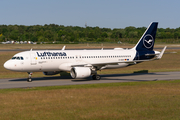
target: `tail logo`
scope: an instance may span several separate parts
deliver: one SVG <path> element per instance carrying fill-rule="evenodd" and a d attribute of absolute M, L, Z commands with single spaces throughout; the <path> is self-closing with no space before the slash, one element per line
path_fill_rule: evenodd
<path fill-rule="evenodd" d="M 144 46 L 148 49 L 152 47 L 154 42 L 154 41 L 153 37 L 149 34 L 148 34 L 144 37 L 143 42 Z"/>

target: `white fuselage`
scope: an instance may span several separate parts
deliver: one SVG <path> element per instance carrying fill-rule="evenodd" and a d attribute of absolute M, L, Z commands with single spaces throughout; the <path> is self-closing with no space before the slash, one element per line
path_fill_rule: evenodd
<path fill-rule="evenodd" d="M 89 65 L 98 64 L 101 68 L 98 69 L 112 68 L 123 67 L 129 65 L 125 63 L 121 63 L 119 62 L 128 61 L 133 61 L 134 58 L 136 54 L 136 50 L 132 49 L 128 50 L 120 49 L 114 49 L 112 50 L 47 50 L 27 51 L 18 53 L 12 57 L 15 59 L 11 59 L 7 61 L 4 65 L 5 68 L 11 70 L 15 71 L 28 72 L 36 72 L 43 71 L 41 72 L 48 71 L 70 71 L 73 65 L 84 65 L 88 66 Z"/>

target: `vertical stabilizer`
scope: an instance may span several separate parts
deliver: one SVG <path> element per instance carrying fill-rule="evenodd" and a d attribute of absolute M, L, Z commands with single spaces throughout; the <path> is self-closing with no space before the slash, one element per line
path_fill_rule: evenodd
<path fill-rule="evenodd" d="M 146 30 L 142 36 L 139 41 L 133 49 L 136 49 L 138 51 L 152 51 L 154 47 L 156 33 L 158 24 L 158 22 L 152 22 Z"/>

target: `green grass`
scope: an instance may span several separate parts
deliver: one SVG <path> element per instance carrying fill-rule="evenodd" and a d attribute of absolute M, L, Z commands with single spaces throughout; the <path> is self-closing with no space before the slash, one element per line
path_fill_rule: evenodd
<path fill-rule="evenodd" d="M 6 89 L 0 90 L 0 119 L 19 119 L 17 120 L 26 119 L 30 120 L 35 119 L 47 119 L 77 120 L 86 119 L 91 120 L 108 119 L 152 119 L 161 119 L 165 120 L 174 119 L 180 119 L 180 107 L 179 109 L 180 101 L 180 80 L 174 80 L 172 81 L 161 81 L 139 82 L 117 83 L 100 84 L 84 85 L 59 86 L 49 87 L 39 87 L 23 89 Z"/>
<path fill-rule="evenodd" d="M 38 87 L 34 87 L 20 88 L 16 88 L 4 89 L 0 89 L 0 93 L 16 92 L 21 92 L 32 91 L 41 90 L 41 91 L 45 90 L 49 90 L 64 89 L 77 89 L 86 88 L 86 89 L 90 88 L 94 88 L 109 87 L 125 86 L 130 86 L 145 85 L 161 84 L 169 84 L 169 83 L 173 84 L 175 83 L 180 84 L 180 81 L 178 80 L 173 80 L 165 81 L 162 80 L 158 81 L 151 81 L 135 82 L 128 82 L 112 83 L 105 83 L 93 84 L 89 84 L 73 85 L 68 85 L 58 86 L 54 86 Z"/>

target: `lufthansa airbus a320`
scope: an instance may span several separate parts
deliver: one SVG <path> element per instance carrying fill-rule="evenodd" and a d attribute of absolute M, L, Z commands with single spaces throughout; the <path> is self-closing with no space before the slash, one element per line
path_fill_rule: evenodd
<path fill-rule="evenodd" d="M 161 52 L 153 50 L 154 46 L 156 33 L 158 24 L 157 22 L 152 22 L 142 36 L 136 45 L 132 48 L 131 49 L 115 48 L 111 50 L 102 50 L 104 49 L 98 50 L 65 50 L 64 46 L 63 49 L 59 50 L 34 50 L 26 51 L 15 54 L 12 58 L 4 63 L 4 67 L 9 70 L 22 72 L 26 72 L 29 74 L 27 79 L 28 83 L 32 81 L 31 76 L 32 76 L 32 72 L 42 72 L 46 75 L 54 75 L 64 71 L 70 72 L 71 77 L 74 78 L 85 78 L 91 76 L 92 76 L 92 79 L 100 80 L 102 78 L 97 73 L 98 70 L 113 68 L 117 68 L 126 67 L 131 65 L 135 65 L 142 62 L 161 59 L 162 56 L 166 48 L 166 45 L 164 48 Z"/>

